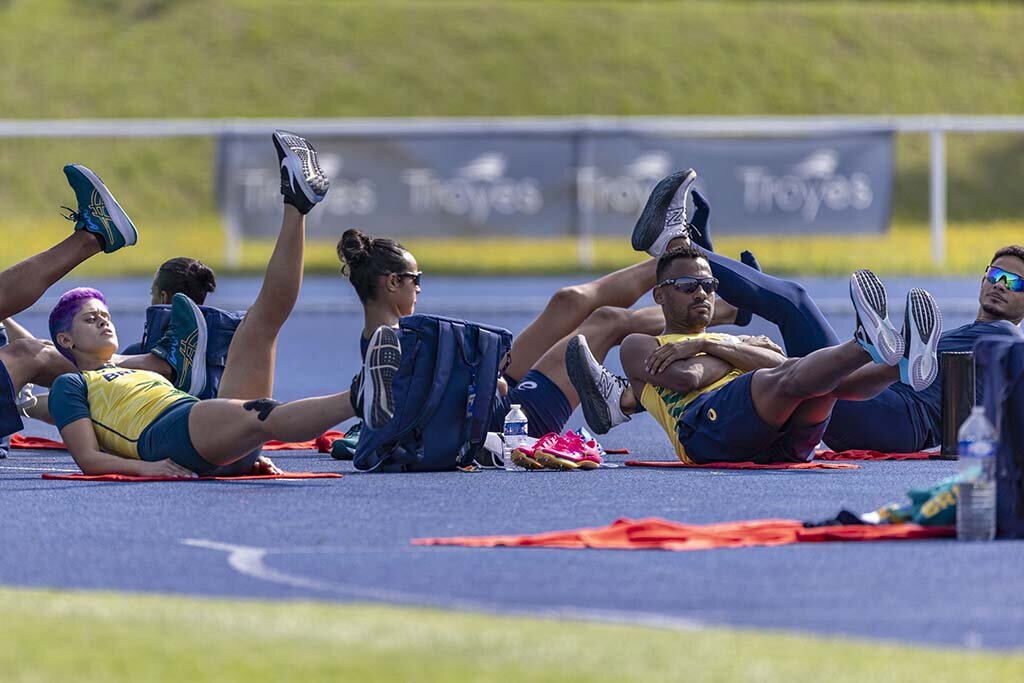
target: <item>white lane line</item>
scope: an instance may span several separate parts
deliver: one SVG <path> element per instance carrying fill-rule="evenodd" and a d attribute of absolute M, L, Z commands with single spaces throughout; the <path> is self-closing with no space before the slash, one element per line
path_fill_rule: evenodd
<path fill-rule="evenodd" d="M 0 470 L 15 470 L 24 471 L 43 472 L 66 473 L 80 473 L 80 469 L 66 469 L 52 468 L 30 467 L 26 467 L 6 465 L 0 465 Z"/>
<path fill-rule="evenodd" d="M 461 610 L 499 615 L 508 615 L 636 625 L 670 630 L 687 631 L 703 630 L 707 625 L 695 619 L 656 613 L 595 609 L 566 605 L 554 605 L 543 608 L 534 608 L 453 598 L 445 599 L 436 596 L 361 587 L 311 579 L 271 569 L 263 560 L 270 554 L 307 554 L 317 551 L 309 548 L 279 549 L 231 544 L 202 539 L 181 539 L 182 544 L 226 553 L 229 566 L 241 574 L 257 579 L 292 587 L 331 593 L 339 593 L 347 597 L 402 604 Z M 333 552 L 344 552 L 340 549 Z"/>

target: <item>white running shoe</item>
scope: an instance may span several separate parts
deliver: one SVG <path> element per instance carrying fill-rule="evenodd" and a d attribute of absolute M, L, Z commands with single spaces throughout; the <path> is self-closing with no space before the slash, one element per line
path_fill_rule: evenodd
<path fill-rule="evenodd" d="M 364 420 L 372 429 L 378 429 L 384 425 L 393 417 L 395 404 L 392 389 L 392 383 L 401 363 L 401 348 L 396 328 L 380 325 L 371 337 L 364 360 L 363 383 L 362 387 Z"/>
<path fill-rule="evenodd" d="M 905 349 L 902 357 L 899 362 L 901 381 L 910 386 L 916 391 L 922 391 L 932 384 L 938 375 L 939 367 L 937 352 L 937 347 L 941 332 L 941 311 L 932 296 L 924 290 L 913 288 L 908 294 L 904 319 L 903 337 Z"/>
<path fill-rule="evenodd" d="M 577 335 L 569 340 L 566 352 L 566 367 L 569 378 L 579 395 L 581 408 L 588 426 L 598 434 L 606 433 L 613 427 L 632 419 L 621 410 L 620 399 L 629 382 L 611 373 L 595 359 L 583 335 Z"/>
<path fill-rule="evenodd" d="M 893 327 L 887 316 L 887 300 L 884 286 L 871 270 L 862 269 L 857 271 L 851 276 L 850 287 L 851 297 L 856 313 L 855 339 L 871 356 L 876 363 L 896 366 L 902 356 L 904 347 L 903 340 Z"/>

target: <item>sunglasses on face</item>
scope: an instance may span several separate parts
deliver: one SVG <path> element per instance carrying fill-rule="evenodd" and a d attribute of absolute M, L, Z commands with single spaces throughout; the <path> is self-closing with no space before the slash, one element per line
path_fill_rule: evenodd
<path fill-rule="evenodd" d="M 703 289 L 705 293 L 709 295 L 715 292 L 719 284 L 718 278 L 698 278 L 687 276 L 681 276 L 674 278 L 666 279 L 658 283 L 656 287 L 672 286 L 678 291 L 684 294 L 693 294 L 699 287 Z"/>
<path fill-rule="evenodd" d="M 422 271 L 415 272 L 403 272 L 393 273 L 400 278 L 404 277 L 408 277 L 412 278 L 414 286 L 420 286 L 422 277 Z"/>
<path fill-rule="evenodd" d="M 1020 292 L 1024 291 L 1024 278 L 1020 275 L 1010 272 L 994 266 L 990 266 L 985 273 L 985 279 L 991 284 L 996 284 L 1002 279 L 1006 288 L 1011 291 L 1016 292 Z"/>

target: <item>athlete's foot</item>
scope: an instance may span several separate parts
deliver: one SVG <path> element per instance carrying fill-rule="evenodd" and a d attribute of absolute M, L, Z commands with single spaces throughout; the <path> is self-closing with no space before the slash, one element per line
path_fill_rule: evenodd
<path fill-rule="evenodd" d="M 401 362 L 401 348 L 397 331 L 390 326 L 379 326 L 371 336 L 364 360 L 363 385 L 363 402 L 364 420 L 372 429 L 378 429 L 386 424 L 394 415 L 394 398 L 392 388 L 392 383 Z"/>
<path fill-rule="evenodd" d="M 887 316 L 887 298 L 884 286 L 871 270 L 857 270 L 851 277 L 850 286 L 851 297 L 856 313 L 855 340 L 870 354 L 872 359 L 877 363 L 896 366 L 902 356 L 904 348 L 903 340 L 893 327 Z"/>
<path fill-rule="evenodd" d="M 687 193 L 697 178 L 696 172 L 691 168 L 666 177 L 655 186 L 634 228 L 632 235 L 632 247 L 638 251 L 645 251 L 656 259 L 663 254 L 672 240 L 685 237 L 689 241 L 690 226 L 687 220 L 685 204 Z"/>
<path fill-rule="evenodd" d="M 916 391 L 921 391 L 930 386 L 938 375 L 937 345 L 941 332 L 941 313 L 936 302 L 928 292 L 914 287 L 908 294 L 904 319 L 903 337 L 905 350 L 899 362 L 901 381 L 909 385 Z"/>
<path fill-rule="evenodd" d="M 577 335 L 568 341 L 566 352 L 566 369 L 570 380 L 579 395 L 581 408 L 585 419 L 590 429 L 599 434 L 607 433 L 610 429 L 631 419 L 622 409 L 621 403 L 623 394 L 628 385 L 628 380 L 616 376 L 601 365 L 592 354 L 584 335 Z"/>
<path fill-rule="evenodd" d="M 710 206 L 706 199 L 695 189 L 690 192 L 693 201 L 694 209 L 693 217 L 690 223 L 691 228 L 690 237 L 693 243 L 708 251 L 714 251 L 713 244 L 710 234 L 709 218 L 710 216 Z"/>
<path fill-rule="evenodd" d="M 207 332 L 206 322 L 201 310 L 192 300 L 182 293 L 176 293 L 172 299 L 170 325 L 151 353 L 167 362 L 175 372 L 174 386 L 180 390 L 198 397 L 206 387 L 206 366 Z"/>
<path fill-rule="evenodd" d="M 293 133 L 277 130 L 272 137 L 278 156 L 281 175 L 281 192 L 284 197 L 284 203 L 293 205 L 301 214 L 306 214 L 318 203 L 324 199 L 330 187 L 329 179 L 319 165 L 315 149 L 307 140 Z"/>
<path fill-rule="evenodd" d="M 736 319 L 733 324 L 742 327 L 747 326 L 752 320 L 753 315 L 751 311 L 737 308 Z M 760 272 L 761 268 L 759 263 L 754 255 L 749 251 L 743 251 L 740 256 L 740 261 L 744 264 Z"/>
<path fill-rule="evenodd" d="M 70 213 L 64 217 L 75 222 L 75 230 L 84 230 L 94 235 L 105 253 L 110 253 L 123 247 L 135 245 L 139 235 L 132 222 L 97 175 L 85 166 L 78 164 L 67 164 L 63 169 L 69 184 L 75 192 L 77 204 L 77 210 L 65 207 Z"/>

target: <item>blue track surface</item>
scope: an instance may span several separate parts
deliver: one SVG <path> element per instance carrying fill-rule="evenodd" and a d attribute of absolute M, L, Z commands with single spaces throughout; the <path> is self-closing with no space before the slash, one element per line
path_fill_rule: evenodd
<path fill-rule="evenodd" d="M 858 471 L 757 472 L 607 469 L 586 473 L 508 473 L 393 475 L 352 474 L 341 480 L 212 483 L 108 484 L 40 480 L 40 472 L 75 469 L 67 453 L 16 452 L 0 465 L 0 585 L 127 590 L 247 597 L 369 600 L 693 626 L 725 625 L 990 648 L 1024 648 L 1024 541 L 961 545 L 953 541 L 831 544 L 691 552 L 428 548 L 410 547 L 409 539 L 422 536 L 522 533 L 607 524 L 619 517 L 657 516 L 695 523 L 760 518 L 820 519 L 833 516 L 841 507 L 861 512 L 901 498 L 906 488 L 927 485 L 954 472 L 955 462 L 867 463 Z M 287 399 L 346 388 L 358 362 L 358 315 L 298 312 L 284 329 L 279 352 L 277 397 Z M 533 317 L 528 308 L 568 280 L 547 278 L 540 281 L 480 281 L 471 285 L 506 313 L 470 316 L 519 330 Z M 671 459 L 671 449 L 651 419 L 643 415 L 605 437 L 605 446 L 631 448 L 633 458 Z M 351 293 L 332 280 L 310 280 L 299 308 L 313 311 L 351 304 Z M 431 280 L 420 302 L 423 312 L 452 310 L 468 288 L 464 282 Z M 351 466 L 312 453 L 288 453 L 275 458 L 287 469 L 350 472 Z M 100 283 L 114 303 L 141 308 L 148 287 L 144 282 Z M 819 279 L 809 287 L 817 298 L 842 301 L 846 283 Z M 141 331 L 141 314 L 117 314 L 123 344 Z M 222 304 L 254 292 L 254 280 L 221 285 Z M 976 283 L 930 283 L 938 295 L 963 299 Z M 45 304 L 19 318 L 37 332 L 45 329 Z M 948 327 L 972 317 L 947 314 Z M 852 321 L 836 316 L 836 329 L 846 331 Z M 30 432 L 52 436 L 45 427 Z"/>

